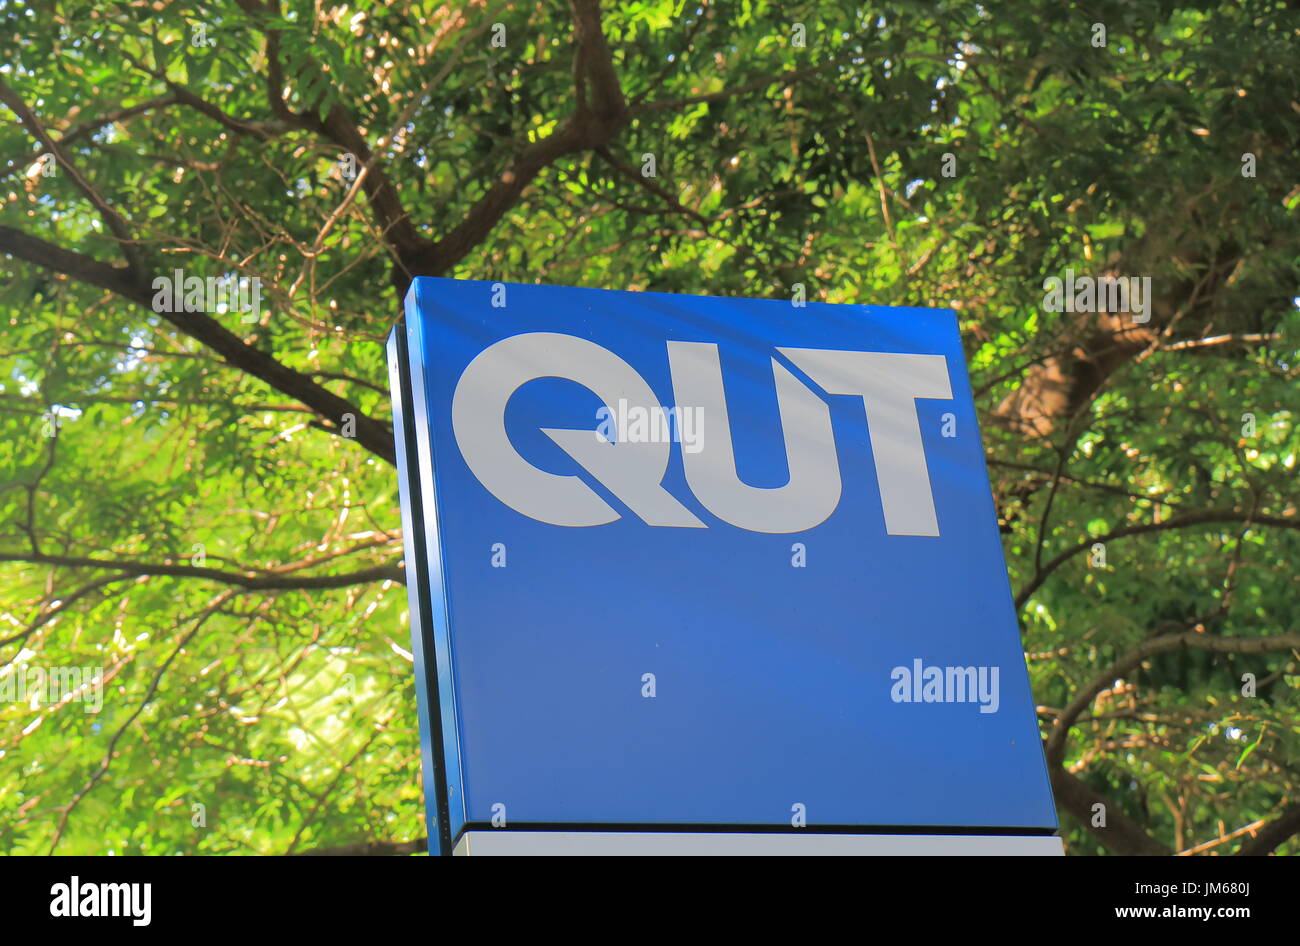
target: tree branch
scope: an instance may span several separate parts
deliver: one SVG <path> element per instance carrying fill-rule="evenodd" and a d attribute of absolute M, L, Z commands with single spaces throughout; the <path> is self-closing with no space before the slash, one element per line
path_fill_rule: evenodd
<path fill-rule="evenodd" d="M 1097 694 L 1150 657 L 1170 651 L 1186 648 L 1222 653 L 1238 653 L 1261 654 L 1300 648 L 1300 633 L 1289 633 L 1264 637 L 1230 638 L 1192 631 L 1160 635 L 1143 642 L 1094 677 L 1090 683 L 1079 691 L 1071 702 L 1054 721 L 1054 726 L 1045 746 L 1049 765 L 1059 767 L 1064 755 L 1066 738 L 1076 719 L 1093 701 Z"/>
<path fill-rule="evenodd" d="M 190 565 L 107 560 L 85 557 L 27 553 L 0 553 L 0 563 L 22 563 L 52 565 L 58 567 L 108 569 L 132 576 L 156 576 L 191 577 L 222 582 L 249 590 L 317 590 L 337 588 L 383 580 L 405 583 L 405 571 L 396 565 L 376 566 L 354 572 L 331 575 L 297 576 L 290 574 L 250 574 Z"/>
<path fill-rule="evenodd" d="M 92 791 L 109 769 L 113 761 L 120 754 L 115 751 L 118 741 L 153 699 L 164 675 L 175 659 L 211 616 L 217 612 L 225 601 L 238 593 L 230 589 L 219 595 L 197 620 L 191 630 L 184 635 L 154 675 L 140 703 L 110 738 L 103 758 L 86 783 L 63 809 L 47 854 L 53 854 L 61 840 L 73 810 Z"/>
<path fill-rule="evenodd" d="M 398 856 L 428 853 L 428 837 L 420 837 L 406 842 L 382 841 L 366 841 L 325 848 L 318 848 L 300 852 L 288 856 Z"/>
<path fill-rule="evenodd" d="M 1278 817 L 1261 828 L 1255 836 L 1243 843 L 1236 853 L 1237 856 L 1265 856 L 1273 852 L 1276 848 L 1296 834 L 1300 834 L 1300 803 L 1291 803 Z"/>
<path fill-rule="evenodd" d="M 571 0 L 574 24 L 574 62 L 576 109 L 550 134 L 525 146 L 512 160 L 504 173 L 471 208 L 463 220 L 434 244 L 403 259 L 412 275 L 437 275 L 448 271 L 485 238 L 508 210 L 515 205 L 525 188 L 548 166 L 565 155 L 605 146 L 627 124 L 629 114 L 602 29 L 598 0 Z"/>
<path fill-rule="evenodd" d="M 125 257 L 132 268 L 139 272 L 140 252 L 128 223 L 97 191 L 73 164 L 59 142 L 51 137 L 35 114 L 15 91 L 0 78 L 0 102 L 9 108 L 33 137 L 54 156 L 58 164 L 66 172 L 76 188 L 83 193 L 99 213 L 106 226 L 117 240 Z"/>
<path fill-rule="evenodd" d="M 0 638 L 0 647 L 23 641 L 82 598 L 93 592 L 116 582 L 127 580 L 131 576 L 118 574 L 97 579 L 76 591 L 58 598 L 58 603 L 41 612 L 22 631 L 5 638 Z"/>
<path fill-rule="evenodd" d="M 1057 765 L 1048 765 L 1055 802 L 1076 818 L 1112 853 L 1125 856 L 1169 856 L 1174 852 L 1150 836 L 1146 831 L 1076 777 Z M 1101 805 L 1105 815 L 1105 826 L 1095 826 L 1093 822 L 1096 805 Z"/>
<path fill-rule="evenodd" d="M 835 64 L 834 60 L 797 70 L 792 70 L 729 89 L 677 99 L 644 103 L 633 107 L 631 112 L 633 118 L 644 114 L 668 110 L 676 110 L 695 104 L 716 102 L 766 88 L 775 84 L 787 84 L 817 73 Z"/>
<path fill-rule="evenodd" d="M 335 103 L 322 119 L 310 109 L 295 113 L 288 108 L 283 97 L 285 79 L 279 57 L 279 30 L 265 29 L 267 60 L 266 91 L 271 111 L 281 121 L 317 134 L 356 156 L 358 164 L 366 168 L 361 183 L 386 245 L 398 264 L 407 256 L 427 249 L 432 242 L 417 231 L 403 207 L 397 191 L 374 159 L 374 155 L 355 123 L 341 104 Z M 264 9 L 254 0 L 238 0 L 240 7 L 251 16 L 275 15 L 275 10 Z M 317 75 L 328 79 L 316 66 Z M 398 292 L 405 292 L 403 284 Z M 400 281 L 395 274 L 395 284 Z"/>
<path fill-rule="evenodd" d="M 164 96 L 143 102 L 133 106 L 124 107 L 96 118 L 81 122 L 65 131 L 57 141 L 60 146 L 71 144 L 107 125 L 116 123 L 154 109 L 176 103 L 178 99 L 174 96 Z M 10 160 L 0 171 L 0 179 L 5 178 L 25 162 L 30 163 L 35 156 L 30 154 Z"/>
<path fill-rule="evenodd" d="M 246 343 L 204 312 L 160 311 L 159 315 L 185 334 L 213 350 L 232 366 L 263 381 L 273 388 L 303 403 L 338 428 L 345 414 L 354 415 L 356 439 L 359 444 L 391 464 L 396 463 L 393 434 L 387 425 L 364 414 L 350 402 L 318 384 L 308 376 L 286 366 L 267 353 Z M 107 290 L 153 311 L 151 292 L 143 278 L 138 278 L 130 268 L 113 266 L 55 245 L 14 228 L 0 225 L 0 252 L 10 254 L 47 270 L 62 273 L 82 282 Z"/>
<path fill-rule="evenodd" d="M 652 180 L 637 173 L 635 169 L 611 153 L 607 147 L 596 148 L 596 153 L 625 178 L 661 198 L 668 206 L 667 212 L 677 213 L 692 217 L 706 227 L 714 221 L 695 210 L 684 205 L 671 193 L 658 185 Z"/>
<path fill-rule="evenodd" d="M 1292 515 L 1279 516 L 1259 515 L 1246 510 L 1230 509 L 1209 509 L 1176 516 L 1160 523 L 1149 523 L 1123 527 L 1101 536 L 1089 538 L 1084 542 L 1059 554 L 1040 569 L 1015 599 L 1017 611 L 1022 608 L 1035 591 L 1042 585 L 1055 569 L 1072 557 L 1088 550 L 1096 543 L 1103 543 L 1119 538 L 1147 533 L 1186 528 L 1205 524 L 1247 522 L 1254 525 L 1262 525 L 1294 529 L 1300 529 L 1300 517 Z"/>
<path fill-rule="evenodd" d="M 169 79 L 165 72 L 150 68 L 129 53 L 124 51 L 123 56 L 138 69 L 163 84 L 173 93 L 174 101 L 192 108 L 233 132 L 242 135 L 249 135 L 265 140 L 285 133 L 291 126 L 284 122 L 259 122 L 242 120 L 227 113 L 184 86 Z"/>

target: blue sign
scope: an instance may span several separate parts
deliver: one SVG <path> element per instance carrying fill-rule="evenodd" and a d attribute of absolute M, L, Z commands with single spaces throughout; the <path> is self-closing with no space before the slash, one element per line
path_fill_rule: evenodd
<path fill-rule="evenodd" d="M 1057 825 L 955 314 L 944 310 L 707 297 L 418 278 L 407 295 L 405 323 L 389 341 L 431 835 L 445 852 L 466 829 L 563 827 L 857 831 L 885 828 L 1052 833 Z"/>

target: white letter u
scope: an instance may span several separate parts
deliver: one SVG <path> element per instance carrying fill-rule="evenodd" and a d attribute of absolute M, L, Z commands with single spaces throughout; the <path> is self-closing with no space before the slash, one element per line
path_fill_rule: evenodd
<path fill-rule="evenodd" d="M 773 358 L 772 364 L 790 479 L 784 486 L 772 488 L 756 487 L 743 483 L 738 476 L 718 350 L 714 343 L 667 342 L 675 402 L 679 410 L 686 406 L 699 409 L 705 425 L 702 450 L 683 453 L 684 472 L 690 488 L 701 503 L 722 520 L 740 528 L 763 533 L 791 533 L 809 530 L 826 520 L 837 507 L 841 494 L 841 481 L 829 406 Z"/>

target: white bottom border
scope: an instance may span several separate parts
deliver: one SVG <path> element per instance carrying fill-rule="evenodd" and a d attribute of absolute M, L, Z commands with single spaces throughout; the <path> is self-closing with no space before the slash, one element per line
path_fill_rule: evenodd
<path fill-rule="evenodd" d="M 1064 854 L 1061 838 L 1053 836 L 827 834 L 807 833 L 706 833 L 562 831 L 515 831 L 499 829 L 467 831 L 454 847 L 453 855 L 472 856 L 1060 856 Z"/>

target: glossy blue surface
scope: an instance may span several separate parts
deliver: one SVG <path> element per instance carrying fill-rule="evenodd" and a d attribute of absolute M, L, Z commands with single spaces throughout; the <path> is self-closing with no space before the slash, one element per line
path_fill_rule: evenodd
<path fill-rule="evenodd" d="M 465 822 L 489 822 L 500 804 L 509 823 L 725 824 L 790 826 L 792 806 L 803 805 L 809 825 L 893 825 L 1054 829 L 1056 823 L 955 316 L 950 311 L 670 295 L 508 284 L 505 307 L 494 307 L 492 283 L 419 277 L 411 287 L 406 308 L 416 442 L 403 447 L 417 454 L 429 559 L 417 564 L 432 585 L 432 614 L 412 618 L 436 657 L 453 836 Z M 468 468 L 452 429 L 450 403 L 468 362 L 498 340 L 529 332 L 561 333 L 595 341 L 637 370 L 666 407 L 674 404 L 667 341 L 718 344 L 739 478 L 753 486 L 781 487 L 789 477 L 771 361 L 773 356 L 829 404 L 843 488 L 838 507 L 820 526 L 789 535 L 744 531 L 717 518 L 691 493 L 677 443 L 662 485 L 708 528 L 650 527 L 538 428 L 596 429 L 600 399 L 575 381 L 547 377 L 523 384 L 506 407 L 506 431 L 522 458 L 551 473 L 579 476 L 623 517 L 592 528 L 557 526 L 528 518 L 493 496 Z M 916 399 L 940 536 L 887 535 L 862 397 L 826 394 L 775 350 L 779 347 L 933 354 L 946 358 L 953 399 Z M 998 711 L 982 714 L 974 703 L 894 702 L 890 671 L 918 659 L 929 665 L 999 667 Z M 793 543 L 805 546 L 806 567 L 792 567 Z M 504 545 L 507 567 L 492 567 L 495 544 Z M 655 674 L 655 698 L 641 695 L 646 673 Z M 957 436 L 941 436 L 949 412 Z M 705 417 L 704 436 L 723 436 Z"/>

